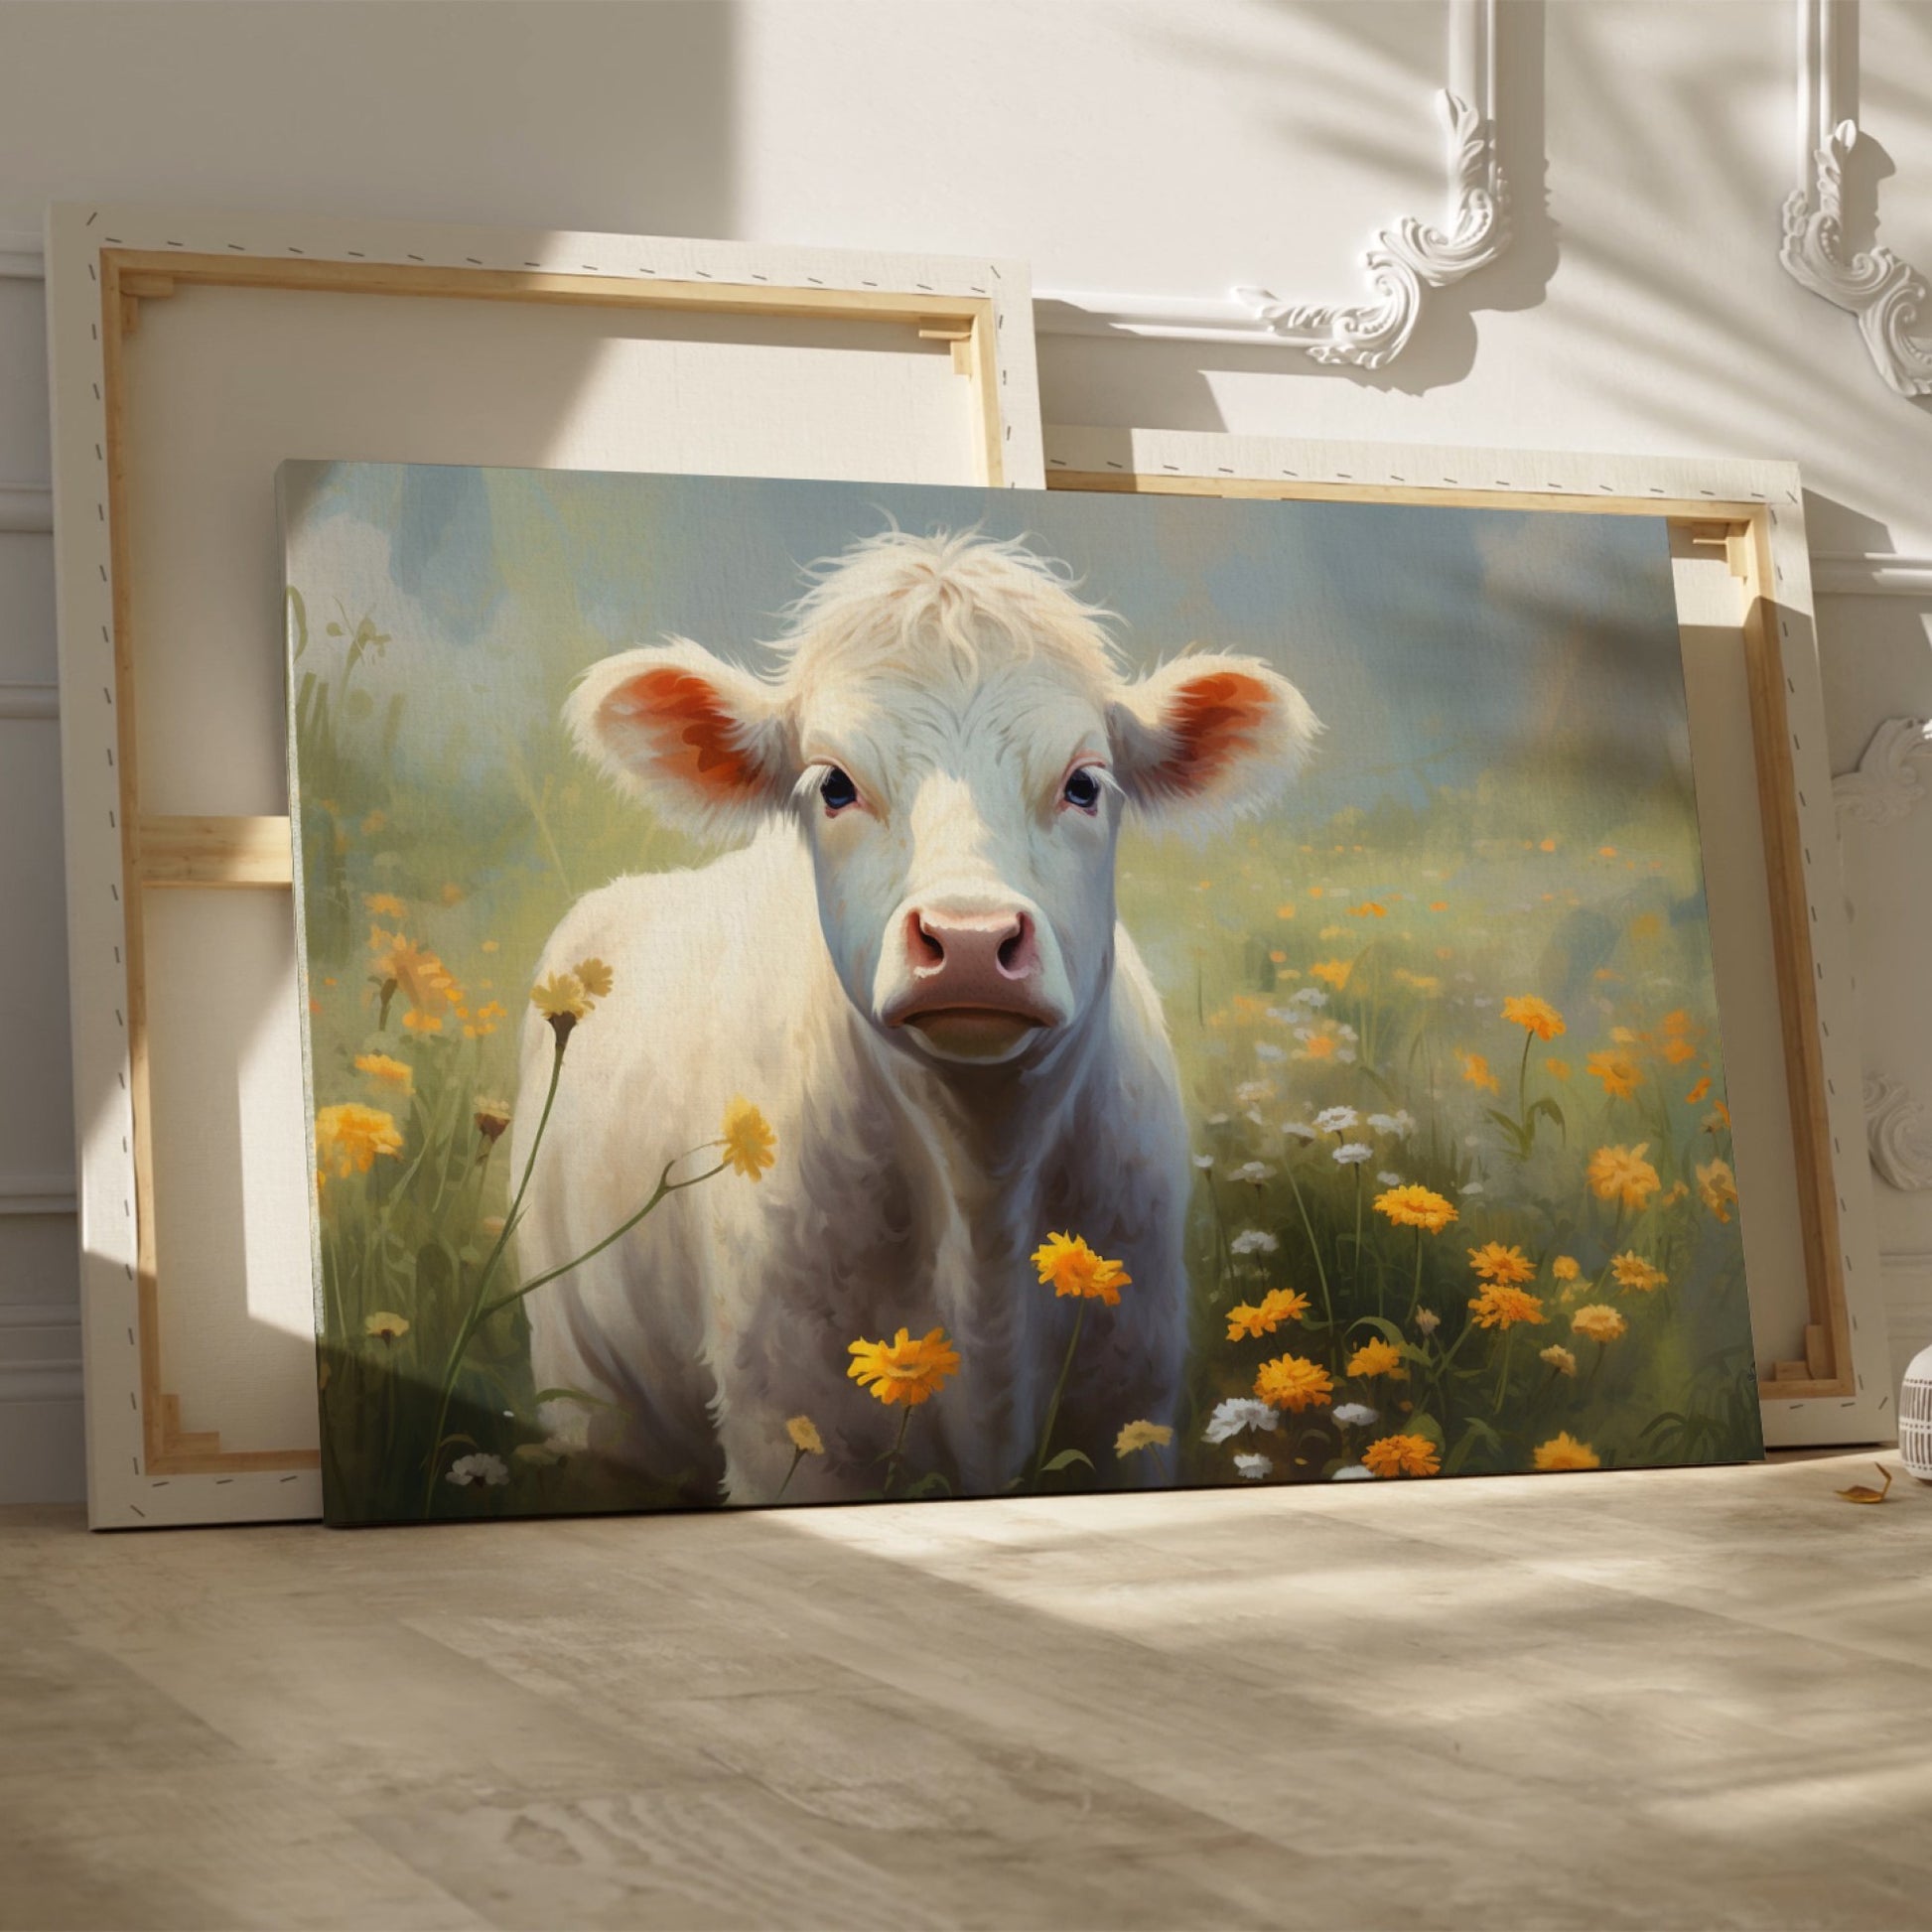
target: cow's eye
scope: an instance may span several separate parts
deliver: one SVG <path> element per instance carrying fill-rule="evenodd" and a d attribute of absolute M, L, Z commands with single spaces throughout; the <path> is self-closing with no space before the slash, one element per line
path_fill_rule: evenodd
<path fill-rule="evenodd" d="M 1070 773 L 1064 782 L 1062 796 L 1065 802 L 1082 810 L 1091 812 L 1096 808 L 1101 794 L 1100 782 L 1091 767 L 1081 766 Z"/>
<path fill-rule="evenodd" d="M 850 776 L 840 767 L 833 765 L 828 768 L 819 788 L 821 798 L 829 813 L 836 813 L 856 803 L 859 799 L 856 786 Z"/>

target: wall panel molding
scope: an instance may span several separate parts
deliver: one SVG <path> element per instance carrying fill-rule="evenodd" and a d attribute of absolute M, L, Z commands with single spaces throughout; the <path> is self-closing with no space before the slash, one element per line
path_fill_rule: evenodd
<path fill-rule="evenodd" d="M 1876 189 L 1868 193 L 1869 206 L 1848 210 L 1847 169 L 1858 143 L 1858 0 L 1797 0 L 1799 148 L 1798 186 L 1784 204 L 1780 260 L 1799 285 L 1855 316 L 1877 374 L 1899 395 L 1909 398 L 1932 393 L 1932 339 L 1921 332 L 1932 311 L 1925 275 L 1885 246 L 1857 249 L 1848 245 L 1847 228 L 1876 223 Z"/>
<path fill-rule="evenodd" d="M 43 483 L 0 482 L 0 532 L 15 533 L 48 534 L 53 530 L 52 486 Z"/>
<path fill-rule="evenodd" d="M 1410 344 L 1434 294 L 1500 258 L 1511 240 L 1508 186 L 1499 159 L 1496 129 L 1496 29 L 1499 0 L 1449 0 L 1449 84 L 1435 96 L 1447 139 L 1447 208 L 1441 227 L 1407 215 L 1372 237 L 1361 258 L 1374 295 L 1355 304 L 1285 301 L 1265 289 L 1238 285 L 1221 297 L 1180 297 L 1040 290 L 1035 295 L 1035 328 L 1042 334 L 1093 335 L 1257 345 L 1296 349 L 1318 364 L 1378 369 L 1397 358 Z"/>
<path fill-rule="evenodd" d="M 0 1173 L 0 1217 L 72 1215 L 77 1212 L 76 1178 L 71 1174 Z M 6 1305 L 0 1303 L 0 1315 Z"/>
<path fill-rule="evenodd" d="M 1833 779 L 1833 793 L 1841 819 L 1874 826 L 1890 823 L 1906 816 L 1927 794 L 1920 767 L 1932 762 L 1932 725 L 1916 717 L 1885 720 L 1873 733 L 1856 768 Z"/>
<path fill-rule="evenodd" d="M 1899 1191 L 1914 1192 L 1932 1189 L 1932 1112 L 1914 1098 L 1903 1083 L 1876 1073 L 1866 1075 L 1862 1090 L 1866 1119 L 1867 1142 L 1873 1169 L 1886 1183 Z"/>

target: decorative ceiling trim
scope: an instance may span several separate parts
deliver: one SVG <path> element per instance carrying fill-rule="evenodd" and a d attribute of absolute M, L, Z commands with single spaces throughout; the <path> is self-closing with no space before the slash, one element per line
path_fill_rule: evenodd
<path fill-rule="evenodd" d="M 1932 726 L 1922 719 L 1896 718 L 1884 721 L 1873 734 L 1856 769 L 1833 778 L 1834 799 L 1841 818 L 1868 825 L 1885 825 L 1903 818 L 1928 795 L 1918 767 L 1932 760 Z"/>
<path fill-rule="evenodd" d="M 1441 227 L 1408 215 L 1375 235 L 1361 258 L 1374 293 L 1369 301 L 1351 304 L 1283 301 L 1264 288 L 1237 285 L 1224 297 L 1175 297 L 1057 291 L 1036 291 L 1036 328 L 1042 333 L 1260 345 L 1299 350 L 1317 363 L 1379 369 L 1404 352 L 1433 295 L 1501 257 L 1511 238 L 1508 187 L 1498 157 L 1495 118 L 1497 93 L 1495 33 L 1499 0 L 1449 0 L 1449 85 L 1435 97 L 1448 139 L 1448 207 Z"/>
<path fill-rule="evenodd" d="M 1871 1165 L 1882 1179 L 1899 1191 L 1932 1191 L 1932 1114 L 1899 1082 L 1878 1074 L 1866 1074 L 1862 1087 Z"/>
<path fill-rule="evenodd" d="M 1846 242 L 1846 164 L 1857 145 L 1858 0 L 1798 0 L 1799 186 L 1784 204 L 1780 260 L 1803 287 L 1855 316 L 1879 376 L 1897 393 L 1908 398 L 1932 393 L 1932 340 L 1914 332 L 1932 309 L 1925 276 L 1886 247 L 1849 251 Z M 1866 213 L 1876 221 L 1875 188 Z"/>

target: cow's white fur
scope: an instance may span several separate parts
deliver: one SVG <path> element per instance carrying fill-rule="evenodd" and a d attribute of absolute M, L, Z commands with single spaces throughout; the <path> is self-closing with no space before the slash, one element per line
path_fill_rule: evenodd
<path fill-rule="evenodd" d="M 1128 1420 L 1172 1421 L 1188 1322 L 1180 1239 L 1188 1164 L 1175 1072 L 1156 992 L 1114 909 L 1114 854 L 1123 808 L 1201 831 L 1271 802 L 1319 729 L 1300 693 L 1257 659 L 1195 652 L 1130 681 L 1100 613 L 1021 543 L 887 532 L 819 570 L 764 677 L 728 665 L 685 639 L 593 665 L 566 714 L 580 747 L 632 794 L 690 830 L 751 843 L 701 869 L 621 879 L 582 899 L 551 936 L 541 973 L 596 955 L 615 967 L 616 988 L 573 1038 L 517 1243 L 526 1276 L 570 1261 L 633 1212 L 668 1157 L 714 1140 L 727 1101 L 749 1095 L 773 1121 L 779 1161 L 759 1184 L 728 1173 L 671 1198 L 633 1234 L 529 1301 L 538 1386 L 579 1388 L 617 1409 L 553 1403 L 553 1424 L 699 1498 L 768 1499 L 793 1459 L 785 1419 L 809 1413 L 828 1446 L 791 1477 L 788 1500 L 874 1491 L 899 1420 L 846 1378 L 850 1341 L 945 1326 L 963 1358 L 958 1380 L 912 1418 L 907 1466 L 939 1468 L 958 1491 L 998 1491 L 1025 1470 L 1075 1314 L 1038 1283 L 1027 1255 L 1053 1229 L 1078 1232 L 1135 1277 L 1117 1310 L 1092 1310 L 1055 1438 L 1113 1474 L 1112 1436 Z M 1038 992 L 1057 1020 L 986 1058 L 962 1061 L 883 1018 L 904 985 L 906 916 L 938 906 L 952 913 L 1025 911 L 1039 941 Z M 526 1026 L 514 1160 L 520 1173 L 549 1070 L 552 1034 L 535 1016 Z M 1084 764 L 1102 780 L 1097 809 L 1078 810 L 1061 795 L 1069 770 Z M 818 788 L 834 763 L 857 782 L 860 803 L 828 812 Z"/>

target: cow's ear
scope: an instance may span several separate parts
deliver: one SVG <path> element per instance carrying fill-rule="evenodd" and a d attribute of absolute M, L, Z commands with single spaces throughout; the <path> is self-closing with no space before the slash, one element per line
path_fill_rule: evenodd
<path fill-rule="evenodd" d="M 1130 801 L 1156 823 L 1201 834 L 1272 806 L 1300 767 L 1321 727 L 1299 690 L 1257 658 L 1199 652 L 1174 660 L 1122 688 L 1110 710 L 1115 771 Z"/>
<path fill-rule="evenodd" d="M 727 665 L 700 645 L 681 639 L 605 658 L 589 669 L 566 702 L 565 720 L 579 748 L 624 789 L 685 830 L 714 842 L 749 836 L 766 815 L 783 809 L 797 775 L 786 709 L 778 691 L 742 669 Z"/>

